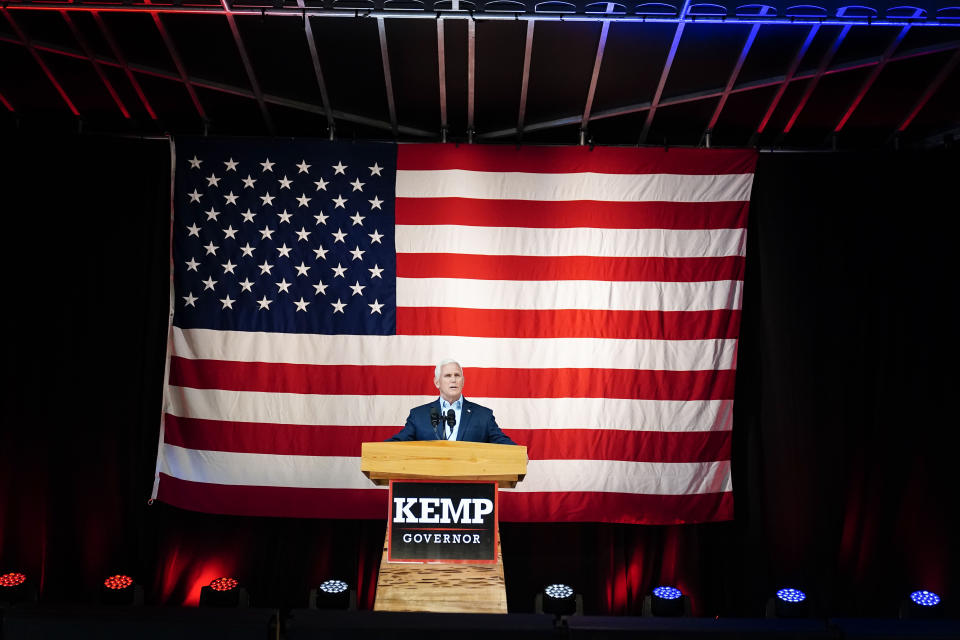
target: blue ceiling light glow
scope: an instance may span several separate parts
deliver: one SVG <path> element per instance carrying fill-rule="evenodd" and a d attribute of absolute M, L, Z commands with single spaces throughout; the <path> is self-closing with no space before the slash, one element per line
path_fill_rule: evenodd
<path fill-rule="evenodd" d="M 799 603 L 806 600 L 806 594 L 800 590 L 792 588 L 782 588 L 776 592 L 776 597 L 785 602 L 794 603 Z"/>
<path fill-rule="evenodd" d="M 658 586 L 652 592 L 654 596 L 666 600 L 674 600 L 683 596 L 682 592 L 677 588 L 670 586 Z"/>
<path fill-rule="evenodd" d="M 919 590 L 911 593 L 910 596 L 911 601 L 920 606 L 927 607 L 932 607 L 937 605 L 941 602 L 941 598 L 935 593 L 925 590 Z"/>

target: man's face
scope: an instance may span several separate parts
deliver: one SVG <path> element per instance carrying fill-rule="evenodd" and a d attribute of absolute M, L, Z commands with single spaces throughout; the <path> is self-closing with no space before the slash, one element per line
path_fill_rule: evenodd
<path fill-rule="evenodd" d="M 459 398 L 462 392 L 464 379 L 462 369 L 455 363 L 449 363 L 442 366 L 439 379 L 435 379 L 435 384 L 439 390 L 442 397 L 449 402 L 453 402 Z"/>

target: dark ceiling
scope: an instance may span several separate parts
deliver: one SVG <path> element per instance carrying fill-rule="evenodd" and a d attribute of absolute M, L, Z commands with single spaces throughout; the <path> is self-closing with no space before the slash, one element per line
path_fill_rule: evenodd
<path fill-rule="evenodd" d="M 344 0 L 151 4 L 140 0 L 114 4 L 4 1 L 0 28 L 0 126 L 153 135 L 207 132 L 214 134 L 492 142 L 752 146 L 807 149 L 941 146 L 960 136 L 960 6 L 945 0 L 939 4 L 752 4 L 588 3 L 443 0 L 427 6 L 416 0 Z"/>

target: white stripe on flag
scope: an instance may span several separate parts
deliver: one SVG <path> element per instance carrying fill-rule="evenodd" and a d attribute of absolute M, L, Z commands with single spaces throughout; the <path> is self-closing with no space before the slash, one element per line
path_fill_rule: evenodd
<path fill-rule="evenodd" d="M 192 450 L 164 443 L 161 472 L 188 481 L 230 485 L 360 489 L 376 487 L 361 473 L 359 457 L 276 455 Z M 730 475 L 729 460 L 704 463 L 659 463 L 591 460 L 530 461 L 526 477 L 517 487 L 517 491 L 585 491 L 664 495 L 711 493 L 730 490 Z"/>
<path fill-rule="evenodd" d="M 754 174 L 701 175 L 653 174 L 560 173 L 490 172 L 448 169 L 444 170 L 397 170 L 396 196 L 407 198 L 455 198 L 563 201 L 664 201 L 697 202 L 748 201 Z"/>
<path fill-rule="evenodd" d="M 732 488 L 729 460 L 694 463 L 634 462 L 611 460 L 530 460 L 525 478 L 514 490 L 507 489 L 503 491 L 532 492 L 559 491 L 588 491 L 664 495 L 675 495 L 709 493 L 728 491 Z"/>
<path fill-rule="evenodd" d="M 465 392 L 466 397 L 493 410 L 502 428 L 533 429 L 570 428 L 673 432 L 730 430 L 731 426 L 733 400 L 670 401 L 666 400 L 635 400 L 592 398 L 494 398 L 474 397 Z M 396 425 L 399 431 L 412 408 L 430 401 L 430 396 L 389 396 L 321 395 L 286 393 L 229 391 L 216 389 L 197 389 L 171 385 L 166 411 L 179 417 L 229 421 L 311 425 L 322 424 L 350 426 L 359 424 L 381 426 Z"/>
<path fill-rule="evenodd" d="M 491 367 L 504 368 L 570 368 L 667 370 L 671 371 L 729 369 L 735 368 L 737 341 L 732 339 L 686 340 L 638 340 L 582 338 L 490 338 L 447 336 L 379 336 L 300 334 L 282 334 L 173 328 L 173 354 L 190 359 L 198 359 L 326 365 L 386 366 L 431 366 L 454 353 L 466 369 Z"/>
<path fill-rule="evenodd" d="M 457 225 L 396 225 L 396 249 L 398 253 L 450 253 L 484 255 L 561 256 L 640 257 L 716 257 L 745 255 L 746 228 L 682 230 L 654 229 L 541 228 L 485 227 Z"/>
<path fill-rule="evenodd" d="M 742 281 L 670 282 L 516 281 L 429 278 L 397 278 L 396 297 L 398 307 L 446 307 L 484 309 L 522 309 L 531 310 L 564 309 L 686 311 L 696 311 L 740 308 Z"/>

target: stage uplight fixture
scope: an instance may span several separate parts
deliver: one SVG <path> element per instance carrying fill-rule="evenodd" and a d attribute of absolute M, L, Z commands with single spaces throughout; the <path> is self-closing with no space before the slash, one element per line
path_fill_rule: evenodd
<path fill-rule="evenodd" d="M 808 599 L 806 595 L 802 590 L 791 587 L 785 587 L 778 590 L 772 597 L 767 600 L 765 613 L 767 618 L 796 618 L 807 617 L 809 613 Z"/>
<path fill-rule="evenodd" d="M 356 610 L 356 591 L 351 589 L 346 581 L 336 579 L 327 579 L 316 588 L 311 590 L 309 596 L 309 608 L 314 609 Z"/>
<path fill-rule="evenodd" d="M 683 617 L 691 615 L 689 597 L 685 595 L 675 586 L 657 586 L 652 593 L 644 598 L 642 616 L 673 617 Z"/>
<path fill-rule="evenodd" d="M 929 590 L 918 590 L 911 593 L 907 599 L 901 604 L 899 615 L 901 619 L 912 618 L 939 618 L 942 614 L 942 602 L 939 595 Z"/>
<path fill-rule="evenodd" d="M 101 603 L 107 605 L 136 606 L 143 605 L 144 593 L 142 586 L 138 584 L 129 576 L 121 574 L 116 574 L 105 579 L 101 589 Z"/>
<path fill-rule="evenodd" d="M 556 616 L 583 615 L 582 595 L 576 593 L 571 586 L 561 583 L 554 583 L 545 587 L 542 592 L 535 596 L 535 611 Z"/>
<path fill-rule="evenodd" d="M 249 607 L 249 595 L 236 578 L 221 577 L 214 580 L 207 586 L 201 588 L 199 606 L 204 607 L 235 608 L 242 608 Z"/>
<path fill-rule="evenodd" d="M 33 602 L 36 602 L 37 598 L 36 590 L 27 578 L 27 575 L 21 572 L 8 572 L 0 574 L 0 605 L 10 605 Z"/>

